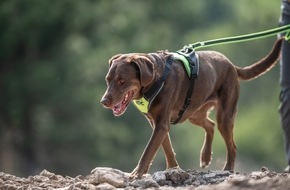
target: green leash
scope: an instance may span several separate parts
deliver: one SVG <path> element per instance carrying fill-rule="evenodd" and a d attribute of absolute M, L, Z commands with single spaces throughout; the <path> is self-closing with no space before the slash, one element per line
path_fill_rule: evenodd
<path fill-rule="evenodd" d="M 243 35 L 231 37 L 222 38 L 211 40 L 206 41 L 202 42 L 198 42 L 184 46 L 182 50 L 178 50 L 181 51 L 188 50 L 192 50 L 218 45 L 228 44 L 233 43 L 244 42 L 252 40 L 256 40 L 258 39 L 276 35 L 283 32 L 286 32 L 285 36 L 285 40 L 289 41 L 290 39 L 290 24 L 276 28 L 272 29 L 254 33 Z"/>

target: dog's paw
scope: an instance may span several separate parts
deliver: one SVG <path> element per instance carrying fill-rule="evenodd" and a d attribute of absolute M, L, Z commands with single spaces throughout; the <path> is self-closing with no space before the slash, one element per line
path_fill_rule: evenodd
<path fill-rule="evenodd" d="M 138 173 L 131 173 L 129 177 L 130 180 L 134 180 L 139 179 L 141 178 L 139 174 L 138 176 Z"/>
<path fill-rule="evenodd" d="M 141 171 L 139 166 L 137 166 L 131 173 L 129 177 L 130 181 L 131 180 L 141 179 L 143 175 L 144 173 L 146 173 Z"/>
<path fill-rule="evenodd" d="M 201 154 L 200 163 L 200 167 L 203 168 L 207 168 L 211 163 L 213 152 L 208 153 L 204 152 Z"/>
<path fill-rule="evenodd" d="M 209 167 L 210 163 L 211 162 L 208 163 L 204 162 L 200 162 L 200 166 L 201 168 L 205 168 Z"/>

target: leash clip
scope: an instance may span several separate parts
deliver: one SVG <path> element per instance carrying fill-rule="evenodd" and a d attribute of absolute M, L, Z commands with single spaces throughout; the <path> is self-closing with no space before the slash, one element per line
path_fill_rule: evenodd
<path fill-rule="evenodd" d="M 187 57 L 189 57 L 190 54 L 194 52 L 195 52 L 194 48 L 192 48 L 189 46 L 184 46 L 181 50 L 177 51 L 179 53 Z"/>

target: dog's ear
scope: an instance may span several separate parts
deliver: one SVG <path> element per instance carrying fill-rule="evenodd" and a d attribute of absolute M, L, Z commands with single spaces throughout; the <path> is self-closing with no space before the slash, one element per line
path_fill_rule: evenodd
<path fill-rule="evenodd" d="M 154 67 L 154 65 L 152 61 L 146 57 L 144 56 L 136 55 L 134 55 L 130 57 L 130 63 L 136 64 L 138 68 L 140 75 L 140 81 L 142 86 L 148 86 L 153 80 L 155 76 Z"/>
<path fill-rule="evenodd" d="M 111 67 L 113 61 L 121 56 L 123 54 L 116 54 L 118 55 L 114 55 L 109 61 L 109 67 Z"/>

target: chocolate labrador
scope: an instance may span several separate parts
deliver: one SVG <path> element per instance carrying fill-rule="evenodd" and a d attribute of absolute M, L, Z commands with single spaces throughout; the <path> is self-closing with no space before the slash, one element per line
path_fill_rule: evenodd
<path fill-rule="evenodd" d="M 271 52 L 264 58 L 250 66 L 242 68 L 236 66 L 231 63 L 229 59 L 222 54 L 214 51 L 196 51 L 200 64 L 198 77 L 195 82 L 195 85 L 190 104 L 179 121 L 180 123 L 188 119 L 193 124 L 201 127 L 205 130 L 206 136 L 200 154 L 200 166 L 204 168 L 210 164 L 212 157 L 212 145 L 214 133 L 214 122 L 208 118 L 209 110 L 214 107 L 216 111 L 216 116 L 217 126 L 225 142 L 227 150 L 227 155 L 225 164 L 222 170 L 233 170 L 236 156 L 236 146 L 234 142 L 233 133 L 234 121 L 237 110 L 237 105 L 239 94 L 239 80 L 251 80 L 261 75 L 272 68 L 279 59 L 282 39 L 277 40 Z M 133 100 L 140 99 L 161 76 L 165 69 L 166 61 L 173 55 L 170 52 L 162 51 L 155 53 L 139 53 L 121 54 L 113 56 L 109 61 L 109 70 L 106 76 L 107 89 L 102 98 L 101 102 L 105 108 L 112 109 L 114 116 L 120 116 L 125 112 L 129 103 Z M 141 157 L 137 166 L 131 174 L 131 179 L 141 178 L 143 174 L 147 173 L 157 151 L 161 144 L 165 154 L 167 167 L 168 168 L 178 167 L 178 163 L 175 157 L 175 153 L 172 147 L 169 134 L 170 127 L 170 123 L 178 118 L 178 114 L 182 107 L 190 81 L 183 64 L 178 60 L 174 60 L 167 78 L 164 83 L 163 87 L 150 105 L 148 112 L 144 113 L 154 131 Z"/>

